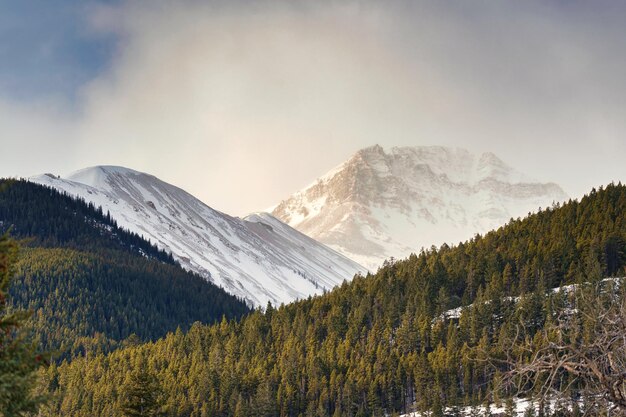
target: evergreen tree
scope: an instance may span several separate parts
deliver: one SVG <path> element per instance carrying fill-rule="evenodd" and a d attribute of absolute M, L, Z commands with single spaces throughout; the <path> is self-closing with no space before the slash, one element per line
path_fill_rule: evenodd
<path fill-rule="evenodd" d="M 161 389 L 156 377 L 142 366 L 140 369 L 132 373 L 128 382 L 122 389 L 122 402 L 120 410 L 125 417 L 154 417 L 160 415 L 162 401 L 161 398 Z"/>
<path fill-rule="evenodd" d="M 504 413 L 505 417 L 516 417 L 517 413 L 516 412 L 515 405 L 514 401 L 512 397 L 510 397 L 506 400 Z"/>
<path fill-rule="evenodd" d="M 444 412 L 440 397 L 438 393 L 434 395 L 433 403 L 431 409 L 431 414 L 429 414 L 433 417 L 444 417 Z"/>
<path fill-rule="evenodd" d="M 14 271 L 14 265 L 17 252 L 17 245 L 5 234 L 0 237 L 0 416 L 6 417 L 21 416 L 28 412 L 34 412 L 43 401 L 41 397 L 34 394 L 35 378 L 35 371 L 42 363 L 42 356 L 36 352 L 33 345 L 28 343 L 24 338 L 22 328 L 28 316 L 24 311 L 13 312 L 7 311 L 8 288 Z"/>

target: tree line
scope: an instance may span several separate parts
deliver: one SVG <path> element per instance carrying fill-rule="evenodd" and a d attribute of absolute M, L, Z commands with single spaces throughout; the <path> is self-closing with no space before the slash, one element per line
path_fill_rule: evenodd
<path fill-rule="evenodd" d="M 54 364 L 40 373 L 46 389 L 54 399 L 42 412 L 49 416 L 118 416 L 125 402 L 121 388 L 141 369 L 159 381 L 161 412 L 171 416 L 381 416 L 418 409 L 441 416 L 445 407 L 500 401 L 514 392 L 498 392 L 497 387 L 508 367 L 494 367 L 490 358 L 506 355 L 512 338 L 541 342 L 542 330 L 572 302 L 568 291 L 553 292 L 549 289 L 569 284 L 580 284 L 626 273 L 626 187 L 613 183 L 574 201 L 544 209 L 524 219 L 512 219 L 506 226 L 458 245 L 427 249 L 400 261 L 385 263 L 375 275 L 359 276 L 328 293 L 276 308 L 270 305 L 239 320 L 225 320 L 213 325 L 194 324 L 187 332 L 178 330 L 157 341 L 125 347 L 106 354 L 97 353 Z M 459 317 L 445 313 L 456 307 L 464 307 Z M 575 393 L 576 383 L 566 385 Z"/>
<path fill-rule="evenodd" d="M 186 330 L 195 322 L 209 323 L 218 322 L 222 317 L 233 318 L 247 314 L 250 310 L 243 302 L 198 275 L 185 271 L 165 252 L 136 235 L 119 228 L 111 218 L 100 209 L 46 187 L 23 181 L 6 181 L 0 181 L 0 233 L 8 231 L 23 246 L 16 261 L 7 309 L 29 309 L 33 314 L 26 326 L 32 337 L 42 348 L 51 351 L 56 361 L 97 352 L 106 352 L 119 347 L 156 339 L 179 328 Z"/>

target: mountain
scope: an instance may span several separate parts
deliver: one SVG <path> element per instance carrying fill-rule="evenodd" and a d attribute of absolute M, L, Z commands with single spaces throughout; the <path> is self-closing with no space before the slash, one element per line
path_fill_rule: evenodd
<path fill-rule="evenodd" d="M 547 209 L 456 246 L 441 246 L 383 266 L 377 273 L 355 279 L 323 295 L 273 309 L 254 312 L 237 321 L 208 326 L 195 325 L 186 333 L 180 331 L 154 343 L 134 346 L 96 357 L 78 358 L 47 373 L 45 386 L 50 387 L 52 402 L 44 415 L 64 417 L 117 416 L 124 397 L 120 388 L 131 373 L 144 370 L 158 377 L 167 407 L 175 416 L 392 416 L 419 410 L 422 415 L 441 416 L 446 407 L 488 404 L 517 394 L 516 388 L 504 390 L 501 377 L 511 369 L 504 358 L 521 358 L 526 365 L 536 352 L 545 352 L 549 344 L 560 346 L 574 340 L 598 345 L 595 336 L 603 308 L 573 294 L 573 285 L 554 292 L 548 289 L 622 276 L 626 273 L 626 185 L 607 185 L 580 199 Z M 587 385 L 576 379 L 577 366 L 572 373 L 561 370 L 552 387 L 574 401 L 589 415 L 601 415 L 608 408 L 590 409 L 576 390 Z M 556 332 L 546 330 L 573 314 L 577 317 L 570 331 Z M 623 382 L 623 365 L 619 365 L 610 371 L 615 381 Z M 623 294 L 614 287 L 607 287 L 606 295 Z M 457 315 L 446 315 L 447 310 L 463 306 Z M 556 411 L 552 416 L 577 415 Z M 615 358 L 624 358 L 619 347 Z M 607 396 L 594 394 L 593 401 Z M 528 388 L 535 392 L 532 378 Z"/>
<path fill-rule="evenodd" d="M 348 160 L 319 179 L 314 183 L 278 204 L 271 212 L 275 217 L 374 271 L 388 257 L 402 258 L 425 247 L 446 243 L 453 244 L 503 225 L 510 220 L 567 199 L 565 192 L 555 183 L 537 183 L 511 168 L 492 153 L 474 154 L 464 149 L 439 147 L 395 147 L 387 151 L 377 145 L 359 151 Z"/>
<path fill-rule="evenodd" d="M 364 272 L 364 268 L 342 255 L 279 221 L 267 213 L 254 214 L 243 219 L 230 216 L 213 209 L 183 190 L 153 176 L 126 168 L 111 166 L 97 166 L 78 171 L 64 178 L 46 174 L 29 179 L 34 182 L 46 185 L 86 200 L 110 215 L 121 227 L 144 237 L 171 254 L 184 268 L 195 272 L 255 306 L 265 306 L 268 301 L 276 305 L 328 290 L 345 280 L 350 280 L 356 273 Z"/>
<path fill-rule="evenodd" d="M 15 277 L 10 288 L 11 307 L 32 310 L 33 318 L 28 324 L 41 348 L 57 351 L 62 359 L 99 349 L 110 350 L 118 343 L 132 335 L 139 341 L 154 340 L 178 329 L 187 330 L 193 322 L 211 323 L 225 318 L 232 319 L 251 312 L 245 303 L 197 275 L 182 269 L 171 256 L 138 236 L 119 228 L 111 218 L 94 206 L 60 193 L 53 189 L 24 181 L 0 180 L 0 234 L 7 232 L 21 243 Z"/>

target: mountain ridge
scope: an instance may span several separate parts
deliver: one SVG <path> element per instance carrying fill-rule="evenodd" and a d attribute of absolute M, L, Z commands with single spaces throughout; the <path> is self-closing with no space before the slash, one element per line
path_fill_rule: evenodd
<path fill-rule="evenodd" d="M 21 245 L 10 290 L 10 306 L 32 310 L 33 318 L 27 325 L 43 349 L 56 351 L 55 358 L 61 360 L 90 351 L 113 349 L 129 337 L 144 341 L 155 340 L 179 328 L 186 331 L 194 322 L 213 323 L 224 317 L 231 319 L 250 313 L 250 309 L 240 300 L 197 275 L 181 268 L 170 255 L 135 234 L 120 228 L 112 218 L 93 205 L 48 187 L 20 180 L 0 180 L 0 235 L 7 233 Z"/>
<path fill-rule="evenodd" d="M 257 307 L 263 307 L 269 302 L 279 304 L 323 292 L 365 271 L 363 267 L 290 227 L 277 224 L 268 215 L 245 220 L 214 210 L 184 190 L 160 180 L 155 176 L 119 166 L 104 165 L 82 169 L 63 178 L 46 174 L 29 178 L 34 182 L 47 185 L 100 206 L 114 218 L 121 227 L 143 236 L 170 253 L 184 268 L 198 273 L 217 285 Z M 271 230 L 256 226 L 257 222 L 274 224 Z"/>
<path fill-rule="evenodd" d="M 334 168 L 311 184 L 275 206 L 272 215 L 374 271 L 388 257 L 401 258 L 424 247 L 457 242 L 502 225 L 512 218 L 524 215 L 539 208 L 567 198 L 565 193 L 556 183 L 539 183 L 510 167 L 494 154 L 489 152 L 477 155 L 461 148 L 431 147 L 394 147 L 386 151 L 379 144 L 358 151 L 348 160 Z"/>

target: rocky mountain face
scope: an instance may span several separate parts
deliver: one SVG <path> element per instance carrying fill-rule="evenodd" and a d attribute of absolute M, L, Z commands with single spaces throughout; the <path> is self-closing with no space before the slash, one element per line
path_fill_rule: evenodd
<path fill-rule="evenodd" d="M 353 261 L 281 222 L 267 213 L 252 214 L 244 219 L 230 216 L 213 209 L 183 190 L 150 175 L 125 168 L 110 166 L 98 166 L 79 171 L 64 178 L 48 174 L 30 178 L 31 181 L 49 186 L 102 207 L 122 227 L 143 236 L 162 249 L 169 251 L 184 268 L 195 272 L 255 306 L 265 306 L 269 301 L 276 305 L 328 290 L 365 269 Z"/>
<path fill-rule="evenodd" d="M 474 154 L 464 149 L 439 147 L 394 147 L 387 151 L 377 145 L 359 151 L 348 160 L 319 179 L 314 183 L 278 204 L 272 211 L 273 216 L 372 270 L 376 270 L 384 260 L 391 257 L 402 258 L 425 247 L 446 243 L 453 244 L 498 227 L 511 220 L 568 198 L 564 191 L 555 183 L 539 183 L 514 170 L 492 153 Z"/>

